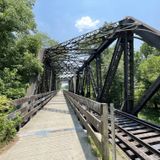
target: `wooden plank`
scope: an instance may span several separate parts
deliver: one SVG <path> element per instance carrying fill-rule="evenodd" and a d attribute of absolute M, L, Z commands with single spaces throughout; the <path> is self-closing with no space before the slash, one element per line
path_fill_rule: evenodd
<path fill-rule="evenodd" d="M 74 105 L 74 104 L 71 100 L 70 98 L 69 100 L 72 105 L 71 105 L 75 111 L 76 112 L 76 116 L 77 115 L 81 122 L 87 130 L 88 133 L 92 138 L 94 142 L 98 149 L 99 149 L 100 153 L 102 153 L 102 150 L 101 143 L 95 133 L 91 127 L 84 118 L 78 110 Z"/>
<path fill-rule="evenodd" d="M 160 134 L 159 134 L 155 132 L 148 132 L 150 133 L 146 133 L 137 135 L 135 136 L 139 138 L 144 138 L 151 137 L 152 138 L 154 136 L 158 136 L 159 135 L 160 137 Z"/>
<path fill-rule="evenodd" d="M 125 130 L 130 131 L 141 129 L 144 129 L 146 127 L 144 126 L 136 126 L 134 127 L 129 127 L 125 128 Z"/>
<path fill-rule="evenodd" d="M 145 139 L 143 141 L 146 143 L 155 143 L 153 142 L 157 143 L 155 144 L 160 143 L 160 136 L 157 136 L 157 137 Z"/>
<path fill-rule="evenodd" d="M 111 120 L 111 128 L 112 142 L 112 160 L 116 160 L 116 149 L 115 134 L 115 119 L 114 110 L 114 106 L 112 103 L 110 106 L 110 110 L 111 118 L 110 116 Z"/>
<path fill-rule="evenodd" d="M 81 113 L 81 114 L 85 116 L 88 122 L 92 124 L 97 130 L 99 132 L 101 132 L 101 121 L 95 117 L 95 116 L 85 109 L 78 103 L 73 99 L 72 100 L 75 105 L 75 107 L 77 107 Z"/>
<path fill-rule="evenodd" d="M 160 143 L 158 144 L 152 145 L 153 148 L 157 150 L 160 150 Z"/>
<path fill-rule="evenodd" d="M 102 114 L 101 118 L 102 124 L 102 134 L 101 132 L 102 136 L 102 160 L 109 160 L 109 140 L 108 125 L 108 105 L 104 103 L 103 105 L 102 103 Z"/>
<path fill-rule="evenodd" d="M 145 128 L 146 129 L 133 130 L 130 131 L 130 133 L 135 134 L 133 135 L 146 133 L 153 131 L 151 129 Z"/>
<path fill-rule="evenodd" d="M 20 105 L 29 101 L 32 101 L 40 98 L 43 97 L 51 96 L 56 94 L 56 91 L 51 91 L 53 92 L 49 92 L 41 94 L 33 95 L 29 97 L 25 97 L 12 101 L 11 103 L 16 106 L 19 105 Z"/>
<path fill-rule="evenodd" d="M 95 101 L 88 99 L 87 100 L 87 104 L 86 104 L 89 109 L 92 110 L 101 115 L 102 112 L 101 103 L 99 103 Z"/>
<path fill-rule="evenodd" d="M 125 121 L 126 122 L 122 121 L 122 122 L 117 121 L 118 125 L 123 125 L 132 124 L 134 122 L 132 121 L 127 121 L 129 122 Z"/>
<path fill-rule="evenodd" d="M 128 127 L 132 128 L 139 125 L 138 123 L 134 122 L 133 122 L 129 124 L 122 124 L 124 125 L 117 124 L 123 128 L 128 128 Z"/>
<path fill-rule="evenodd" d="M 78 102 L 82 105 L 84 105 L 90 110 L 92 110 L 97 113 L 101 115 L 102 111 L 101 107 L 101 103 L 97 102 L 82 96 L 74 94 L 75 93 L 68 92 L 67 94 L 69 95 Z"/>
<path fill-rule="evenodd" d="M 33 109 L 28 112 L 26 114 L 25 112 L 21 115 L 23 120 L 23 122 L 25 122 L 30 118 L 42 107 L 49 101 L 52 97 L 49 96 L 48 98 L 43 100 L 44 101 L 40 103 L 37 107 L 33 108 L 31 108 Z"/>

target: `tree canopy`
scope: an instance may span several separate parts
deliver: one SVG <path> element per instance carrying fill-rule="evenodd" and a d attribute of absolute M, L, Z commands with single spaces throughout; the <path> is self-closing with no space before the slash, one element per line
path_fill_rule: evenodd
<path fill-rule="evenodd" d="M 39 73 L 40 75 L 43 71 L 43 64 L 39 61 L 37 57 L 39 52 L 42 47 L 47 47 L 50 45 L 54 45 L 55 41 L 50 39 L 46 34 L 36 32 L 36 25 L 32 9 L 34 5 L 35 1 L 33 0 L 0 0 L 0 40 L 1 38 L 0 45 L 0 94 L 5 95 L 10 98 L 19 98 L 25 95 L 26 90 L 30 82 L 30 80 L 36 78 Z"/>

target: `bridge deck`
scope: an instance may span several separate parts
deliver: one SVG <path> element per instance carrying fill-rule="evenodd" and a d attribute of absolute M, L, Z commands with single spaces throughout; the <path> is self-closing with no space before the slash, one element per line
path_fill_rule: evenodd
<path fill-rule="evenodd" d="M 90 146 L 87 141 L 87 137 L 85 132 L 83 130 L 73 112 L 67 105 L 63 95 L 60 91 L 48 104 L 44 106 L 44 108 L 40 111 L 22 128 L 18 134 L 18 139 L 16 143 L 10 148 L 0 156 L 0 160 L 97 160 L 92 154 Z"/>

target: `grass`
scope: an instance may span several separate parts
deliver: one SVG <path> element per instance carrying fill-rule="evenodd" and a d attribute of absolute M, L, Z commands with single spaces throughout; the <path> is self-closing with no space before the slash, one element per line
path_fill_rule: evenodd
<path fill-rule="evenodd" d="M 89 145 L 90 143 L 93 155 L 94 155 L 99 159 L 97 160 L 102 160 L 102 155 L 100 153 L 93 140 L 91 137 L 91 136 L 88 135 L 88 140 L 87 138 Z M 128 158 L 123 152 L 121 149 L 117 148 L 116 149 L 116 154 L 117 160 L 127 160 Z M 112 160 L 112 146 L 109 142 L 109 160 Z"/>
<path fill-rule="evenodd" d="M 94 142 L 90 136 L 88 136 L 88 142 L 91 146 L 92 152 L 95 156 L 99 158 L 99 160 L 103 159 L 102 158 L 102 157 L 99 151 Z"/>
<path fill-rule="evenodd" d="M 98 159 L 98 160 L 102 160 L 102 156 L 95 144 L 91 137 L 92 136 L 88 136 L 88 142 L 91 146 L 92 152 Z M 112 160 L 112 157 L 110 151 L 109 152 L 109 160 Z M 111 149 L 111 145 L 109 143 L 109 151 Z"/>
<path fill-rule="evenodd" d="M 143 119 L 151 123 L 158 125 L 160 125 L 160 109 L 150 108 L 144 108 L 138 115 L 139 118 L 142 119 Z"/>

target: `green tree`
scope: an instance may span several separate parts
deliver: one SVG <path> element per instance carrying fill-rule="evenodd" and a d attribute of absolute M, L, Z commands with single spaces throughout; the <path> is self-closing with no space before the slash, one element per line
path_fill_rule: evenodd
<path fill-rule="evenodd" d="M 58 44 L 55 40 L 51 39 L 47 34 L 43 33 L 40 33 L 40 32 L 36 34 L 36 36 L 41 42 L 41 47 L 43 48 L 47 48 L 55 45 Z"/>
<path fill-rule="evenodd" d="M 36 79 L 37 75 L 43 73 L 43 67 L 42 63 L 38 59 L 38 54 L 43 47 L 47 47 L 55 44 L 55 41 L 51 40 L 47 35 L 40 33 L 36 33 L 36 26 L 32 9 L 34 5 L 35 1 L 33 0 L 0 0 L 0 40 L 1 38 L 0 45 L 0 94 L 5 95 L 10 98 L 19 98 L 25 95 L 25 92 L 30 82 L 34 79 Z"/>
<path fill-rule="evenodd" d="M 0 3 L 0 32 L 9 32 L 7 33 L 16 32 L 29 32 L 29 30 L 31 30 L 35 29 L 36 25 L 34 20 L 34 16 L 32 12 L 32 8 L 34 4 L 34 0 L 1 0 Z"/>
<path fill-rule="evenodd" d="M 5 96 L 0 96 L 0 145 L 6 143 L 12 139 L 13 139 L 16 133 L 16 127 L 17 129 L 19 125 L 22 121 L 22 118 L 21 117 L 17 115 L 14 120 L 9 120 L 8 118 L 8 114 L 12 112 L 16 109 L 15 107 L 11 105 L 11 101 Z"/>
<path fill-rule="evenodd" d="M 147 59 L 149 56 L 154 54 L 155 49 L 147 44 L 148 43 L 143 43 L 141 47 L 140 46 L 140 51 L 142 58 Z"/>
<path fill-rule="evenodd" d="M 35 30 L 36 26 L 34 19 L 34 16 L 32 12 L 32 9 L 34 2 L 33 0 L 20 0 L 22 1 L 14 0 L 1 0 L 0 3 L 0 40 L 1 38 L 0 45 L 0 69 L 4 69 L 2 68 L 7 67 L 11 64 L 12 64 L 13 58 L 13 56 L 16 57 L 15 48 L 16 41 L 18 37 L 17 36 L 22 33 L 25 34 Z"/>
<path fill-rule="evenodd" d="M 156 79 L 160 74 L 160 66 L 159 68 L 160 60 L 160 56 L 156 56 L 152 55 L 153 56 L 149 56 L 151 57 L 147 59 L 140 63 L 142 64 L 139 65 L 138 72 L 138 77 L 137 75 L 138 81 L 138 86 L 136 92 L 137 97 L 141 97 L 145 90 L 149 88 L 150 86 Z M 154 104 L 156 108 L 158 107 L 157 104 L 160 104 L 159 98 L 160 92 L 157 92 L 153 97 L 150 102 L 150 106 L 152 102 Z"/>
<path fill-rule="evenodd" d="M 33 54 L 26 52 L 23 58 L 23 61 L 20 69 L 19 70 L 20 74 L 23 78 L 24 83 L 25 82 L 29 82 L 29 81 L 37 78 L 38 74 L 41 74 L 43 71 L 43 67 L 42 63 L 39 62 L 37 58 L 33 56 Z"/>
<path fill-rule="evenodd" d="M 15 69 L 3 68 L 5 69 L 0 72 L 0 91 L 1 95 L 5 95 L 10 98 L 17 99 L 15 98 L 19 98 L 25 95 L 25 88 L 27 87 L 26 84 L 22 83 L 22 77 L 18 74 L 17 73 L 17 69 Z"/>
<path fill-rule="evenodd" d="M 141 60 L 147 59 L 148 58 L 153 55 L 158 55 L 156 56 L 160 55 L 160 50 L 155 48 L 151 46 L 146 43 L 143 43 L 140 48 L 139 55 L 141 57 L 138 57 L 142 59 Z"/>
<path fill-rule="evenodd" d="M 37 78 L 37 76 L 43 72 L 43 65 L 38 59 L 38 54 L 42 48 L 54 45 L 56 42 L 50 39 L 47 35 L 40 33 L 36 33 L 36 26 L 32 9 L 36 0 L 0 0 L 0 40 L 1 38 L 0 45 L 0 144 L 6 142 L 10 140 L 14 137 L 16 133 L 16 129 L 19 125 L 21 123 L 21 119 L 19 115 L 13 120 L 8 119 L 8 114 L 16 109 L 16 107 L 12 106 L 10 99 L 16 99 L 25 96 L 26 90 L 32 80 Z"/>

